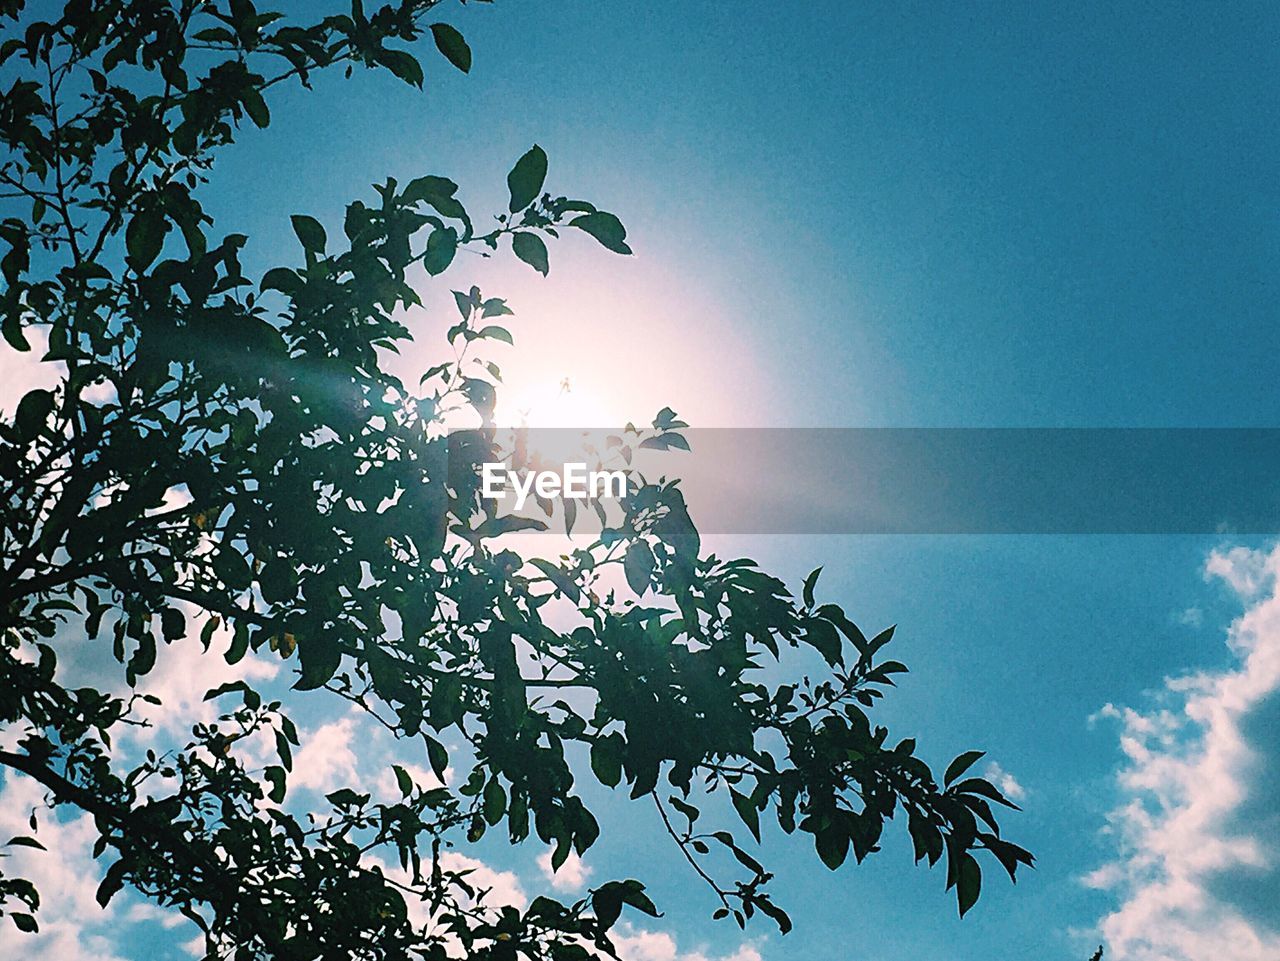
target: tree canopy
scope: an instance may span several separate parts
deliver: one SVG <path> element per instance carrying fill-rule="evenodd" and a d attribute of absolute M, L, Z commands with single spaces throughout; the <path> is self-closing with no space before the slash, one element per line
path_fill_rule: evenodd
<path fill-rule="evenodd" d="M 240 0 L 67 0 L 59 15 L 6 0 L 0 74 L 1 330 L 9 348 L 56 372 L 56 387 L 30 390 L 1 422 L 0 766 L 41 783 L 51 804 L 87 812 L 96 824 L 101 904 L 126 886 L 200 926 L 211 958 L 585 958 L 614 953 L 609 934 L 624 908 L 657 914 L 641 880 L 604 881 L 570 904 L 542 894 L 522 909 L 490 904 L 440 853 L 495 832 L 552 846 L 554 865 L 594 844 L 601 828 L 578 787 L 587 778 L 652 807 L 674 859 L 709 885 L 717 917 L 791 924 L 754 849 L 770 822 L 810 843 L 830 870 L 877 851 L 891 817 L 906 826 L 917 861 L 942 862 L 962 915 L 978 900 L 984 863 L 1015 874 L 1032 856 L 1001 836 L 994 807 L 1014 806 L 972 768 L 981 753 L 962 753 L 937 778 L 915 747 L 872 720 L 876 702 L 905 666 L 885 657 L 894 629 L 867 636 L 837 604 L 818 602 L 818 570 L 795 592 L 750 561 L 707 554 L 676 483 L 645 483 L 559 560 L 519 556 L 503 538 L 522 523 L 496 516 L 479 495 L 479 465 L 495 456 L 494 411 L 501 373 L 483 353 L 487 342 L 512 342 L 506 302 L 459 281 L 456 318 L 422 317 L 420 290 L 453 265 L 457 250 L 507 251 L 546 275 L 549 238 L 579 230 L 616 255 L 631 253 L 619 217 L 549 186 L 547 154 L 534 145 L 510 169 L 508 206 L 480 227 L 444 175 L 381 182 L 331 226 L 302 211 L 291 219 L 299 246 L 255 277 L 241 269 L 246 234 L 217 232 L 199 200 L 220 153 L 244 126 L 269 127 L 273 92 L 328 70 L 382 69 L 418 88 L 433 65 L 470 71 L 473 52 L 434 0 L 360 3 L 305 22 Z M 423 757 L 436 776 L 427 783 L 396 766 L 396 797 L 359 783 L 328 794 L 325 814 L 311 817 L 288 803 L 294 756 L 305 740 L 286 712 L 302 697 L 349 701 Z M 296 693 L 263 691 L 245 678 L 208 691 L 221 717 L 194 726 L 185 747 L 131 754 L 112 740 L 138 721 L 142 680 L 181 642 L 234 665 L 251 653 L 285 660 Z M 72 635 L 110 646 L 120 684 L 68 685 L 58 657 Z M 421 332 L 447 329 L 445 359 L 408 384 L 387 371 L 386 356 Z M 0 872 L 0 905 L 21 931 L 38 929 L 40 893 L 27 879 Z M 683 423 L 665 409 L 634 441 L 675 436 Z M 10 843 L 39 846 L 39 818 Z M 243 746 L 256 739 L 270 746 L 266 763 Z"/>

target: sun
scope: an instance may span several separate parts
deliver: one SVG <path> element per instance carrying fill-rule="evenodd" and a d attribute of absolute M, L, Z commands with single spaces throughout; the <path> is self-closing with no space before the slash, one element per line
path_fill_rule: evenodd
<path fill-rule="evenodd" d="M 532 378 L 521 384 L 509 384 L 500 393 L 495 419 L 500 426 L 560 429 L 618 427 L 622 422 L 609 399 L 583 381 L 569 374 L 559 376 Z"/>

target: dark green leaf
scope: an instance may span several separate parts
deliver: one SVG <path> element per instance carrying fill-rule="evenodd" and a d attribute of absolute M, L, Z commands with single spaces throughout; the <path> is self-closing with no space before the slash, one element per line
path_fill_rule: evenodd
<path fill-rule="evenodd" d="M 540 237 L 533 233 L 527 232 L 517 232 L 512 239 L 512 246 L 517 257 L 537 270 L 546 277 L 549 271 L 548 252 L 545 244 Z"/>
<path fill-rule="evenodd" d="M 159 254 L 169 227 L 161 209 L 156 206 L 147 206 L 140 210 L 130 221 L 126 230 L 126 247 L 130 266 L 136 271 L 141 272 L 151 265 Z"/>
<path fill-rule="evenodd" d="M 34 917 L 29 914 L 18 912 L 11 912 L 10 916 L 18 929 L 26 933 L 36 933 L 38 930 L 38 925 Z"/>
<path fill-rule="evenodd" d="M 970 854 L 966 852 L 960 856 L 957 879 L 957 898 L 960 917 L 963 917 L 979 898 L 981 886 L 981 869 L 976 859 Z"/>
<path fill-rule="evenodd" d="M 272 765 L 266 767 L 264 773 L 266 777 L 271 783 L 272 787 L 268 796 L 274 803 L 279 804 L 283 803 L 286 792 L 286 773 L 283 767 Z"/>
<path fill-rule="evenodd" d="M 423 264 L 428 273 L 434 276 L 443 272 L 452 262 L 456 254 L 458 237 L 457 233 L 452 227 L 433 230 L 428 239 L 423 259 Z"/>
<path fill-rule="evenodd" d="M 249 88 L 244 92 L 242 101 L 246 111 L 255 125 L 261 129 L 268 127 L 270 122 L 270 115 L 268 107 L 260 92 L 256 89 Z"/>
<path fill-rule="evenodd" d="M 649 589 L 655 565 L 655 559 L 649 544 L 643 540 L 636 540 L 628 548 L 624 557 L 624 571 L 628 584 L 637 595 L 642 595 Z"/>
<path fill-rule="evenodd" d="M 497 824 L 505 814 L 507 803 L 507 796 L 505 790 L 496 778 L 492 778 L 487 782 L 483 795 L 483 811 L 485 819 L 491 826 Z"/>
<path fill-rule="evenodd" d="M 36 389 L 27 393 L 18 404 L 14 420 L 20 439 L 25 442 L 32 440 L 44 429 L 49 416 L 54 409 L 55 399 L 51 391 L 44 389 Z"/>
<path fill-rule="evenodd" d="M 956 757 L 947 767 L 944 777 L 944 786 L 948 786 L 966 771 L 983 756 L 986 752 L 974 750 L 963 753 Z"/>
<path fill-rule="evenodd" d="M 397 783 L 402 795 L 406 798 L 410 796 L 413 790 L 413 781 L 405 769 L 401 766 L 397 764 L 392 766 Z"/>
<path fill-rule="evenodd" d="M 336 639 L 326 634 L 319 634 L 299 641 L 298 650 L 301 666 L 300 678 L 294 685 L 296 690 L 312 690 L 323 686 L 335 675 L 341 660 L 341 651 Z"/>
<path fill-rule="evenodd" d="M 848 854 L 850 839 L 841 822 L 834 822 L 815 836 L 815 847 L 823 863 L 831 870 L 835 870 L 842 865 Z"/>
<path fill-rule="evenodd" d="M 510 195 L 509 210 L 514 213 L 528 207 L 541 193 L 547 172 L 548 164 L 547 156 L 540 146 L 535 145 L 523 155 L 510 172 L 507 179 Z"/>
<path fill-rule="evenodd" d="M 327 241 L 326 233 L 321 223 L 312 216 L 297 214 L 291 216 L 291 221 L 294 231 L 305 250 L 313 253 L 320 254 L 324 252 Z"/>
<path fill-rule="evenodd" d="M 612 788 L 617 786 L 621 779 L 621 759 L 623 742 L 620 736 L 614 734 L 598 738 L 592 745 L 590 755 L 591 768 L 602 784 Z"/>
<path fill-rule="evenodd" d="M 125 862 L 117 860 L 110 865 L 96 891 L 96 899 L 100 906 L 106 907 L 115 893 L 119 891 L 123 885 L 126 871 Z"/>
<path fill-rule="evenodd" d="M 822 570 L 821 566 L 812 571 L 805 581 L 803 587 L 803 602 L 806 608 L 812 608 L 815 602 L 814 591 L 818 578 Z"/>
<path fill-rule="evenodd" d="M 733 805 L 741 819 L 751 832 L 758 843 L 760 840 L 759 812 L 756 807 L 748 797 L 730 788 L 730 794 Z"/>
<path fill-rule="evenodd" d="M 557 589 L 575 603 L 579 602 L 581 595 L 581 590 L 575 581 L 564 571 L 553 562 L 540 558 L 531 558 L 530 563 L 537 568 L 554 584 Z"/>
<path fill-rule="evenodd" d="M 625 241 L 626 231 L 619 219 L 613 214 L 602 211 L 598 211 L 577 217 L 570 221 L 570 225 L 579 228 L 594 237 L 605 248 L 617 253 L 626 255 L 633 253 Z"/>
<path fill-rule="evenodd" d="M 407 51 L 390 49 L 383 49 L 377 53 L 377 60 L 389 69 L 398 78 L 411 85 L 421 89 L 424 82 L 423 68 L 415 56 Z"/>
<path fill-rule="evenodd" d="M 184 636 L 186 632 L 186 620 L 182 612 L 176 608 L 169 607 L 161 611 L 162 633 L 166 641 L 176 640 Z"/>
<path fill-rule="evenodd" d="M 444 56 L 456 67 L 464 73 L 469 72 L 472 62 L 472 53 L 462 34 L 453 27 L 445 23 L 436 23 L 431 25 L 432 34 L 437 47 Z"/>

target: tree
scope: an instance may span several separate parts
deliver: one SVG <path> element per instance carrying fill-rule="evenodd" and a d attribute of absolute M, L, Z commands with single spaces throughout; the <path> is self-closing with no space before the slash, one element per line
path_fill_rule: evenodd
<path fill-rule="evenodd" d="M 502 828 L 514 844 L 534 834 L 562 861 L 594 843 L 600 827 L 574 785 L 586 776 L 654 807 L 673 847 L 714 892 L 717 917 L 767 915 L 785 932 L 791 923 L 766 890 L 771 874 L 748 849 L 769 817 L 787 834 L 806 834 L 829 869 L 877 851 L 886 820 L 902 813 L 918 860 L 943 860 L 962 915 L 979 897 L 982 855 L 1014 875 L 1032 856 L 1001 837 L 992 804 L 1013 807 L 990 782 L 967 774 L 981 753 L 962 753 L 938 781 L 909 738 L 893 744 L 869 712 L 903 664 L 882 658 L 893 628 L 868 638 L 838 606 L 816 602 L 816 570 L 797 596 L 749 560 L 705 556 L 677 484 L 643 484 L 597 537 L 556 562 L 519 557 L 500 540 L 521 522 L 495 517 L 477 495 L 479 465 L 494 456 L 497 370 L 468 350 L 510 338 L 503 299 L 458 291 L 453 358 L 408 386 L 387 372 L 381 358 L 411 337 L 403 314 L 462 247 L 513 253 L 545 275 L 548 236 L 577 229 L 619 255 L 631 252 L 616 215 L 546 191 L 547 156 L 535 145 L 509 173 L 510 207 L 481 231 L 444 176 L 385 182 L 348 206 L 339 237 L 306 213 L 291 218 L 301 252 L 255 278 L 242 271 L 243 234 L 216 235 L 199 199 L 217 155 L 245 124 L 268 127 L 272 89 L 327 70 L 384 69 L 421 88 L 420 40 L 428 35 L 450 65 L 467 72 L 472 52 L 456 28 L 434 20 L 439 0 L 407 0 L 300 24 L 243 0 L 69 0 L 57 19 L 42 20 L 10 0 L 0 60 L 13 79 L 0 106 L 4 340 L 60 371 L 56 388 L 30 390 L 1 425 L 3 596 L 0 683 L 1 766 L 42 783 L 51 803 L 88 812 L 97 826 L 103 905 L 126 884 L 203 929 L 210 956 L 293 958 L 577 958 L 613 953 L 608 934 L 624 907 L 657 913 L 638 880 L 607 881 L 573 904 L 539 896 L 523 911 L 489 905 L 439 853 Z M 113 750 L 112 735 L 137 722 L 138 684 L 174 644 L 198 641 L 211 660 L 265 651 L 297 667 L 294 697 L 342 697 L 424 752 L 437 776 L 462 763 L 470 772 L 449 785 L 419 783 L 396 767 L 399 797 L 383 798 L 359 784 L 328 794 L 328 814 L 312 823 L 287 805 L 293 754 L 301 739 L 283 704 L 242 679 L 208 692 L 224 711 L 216 724 L 196 724 L 185 748 L 129 759 Z M 125 691 L 63 685 L 59 647 L 76 631 L 112 646 Z M 40 894 L 25 878 L 1 876 L 3 909 L 22 931 L 36 930 Z M 672 443 L 682 423 L 667 410 L 630 441 Z M 778 683 L 809 650 L 824 663 L 824 677 Z M 550 603 L 573 611 L 576 627 L 556 630 L 543 615 Z M 242 746 L 257 738 L 272 745 L 271 762 L 260 766 Z M 620 566 L 630 591 L 596 589 Z M 446 432 L 444 422 L 462 412 L 477 426 Z"/>

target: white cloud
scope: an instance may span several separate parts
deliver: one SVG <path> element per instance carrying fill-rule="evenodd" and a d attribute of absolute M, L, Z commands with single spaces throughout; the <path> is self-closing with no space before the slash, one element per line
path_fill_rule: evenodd
<path fill-rule="evenodd" d="M 1243 599 L 1252 599 L 1274 582 L 1275 570 L 1275 553 L 1254 550 L 1243 547 L 1237 547 L 1222 551 L 1213 551 L 1205 566 L 1205 578 L 1209 580 L 1216 577 L 1222 579 Z"/>
<path fill-rule="evenodd" d="M 341 787 L 356 784 L 358 779 L 356 769 L 357 759 L 352 747 L 356 719 L 350 715 L 337 721 L 325 724 L 300 738 L 302 745 L 295 756 L 294 767 L 289 783 L 291 788 L 309 788 L 325 794 Z"/>
<path fill-rule="evenodd" d="M 445 851 L 440 854 L 440 863 L 443 870 L 458 873 L 466 872 L 465 880 L 482 895 L 481 899 L 487 906 L 512 906 L 523 908 L 529 901 L 517 877 L 513 872 L 494 869 L 482 861 L 462 854 L 456 851 Z"/>
<path fill-rule="evenodd" d="M 1174 622 L 1180 625 L 1194 628 L 1198 628 L 1202 626 L 1204 622 L 1204 614 L 1202 609 L 1195 606 L 1187 608 L 1175 615 Z"/>
<path fill-rule="evenodd" d="M 55 814 L 45 806 L 45 789 L 31 778 L 7 771 L 0 792 L 0 833 L 5 839 L 15 836 L 34 836 L 47 850 L 16 846 L 5 849 L 4 874 L 32 881 L 42 900 L 35 914 L 40 930 L 34 934 L 22 934 L 6 919 L 0 920 L 0 958 L 21 958 L 25 961 L 119 961 L 130 952 L 117 941 L 127 934 L 121 924 L 155 924 L 167 931 L 190 924 L 179 912 L 139 900 L 128 889 L 117 894 L 104 910 L 96 901 L 96 891 L 106 863 L 93 860 L 92 848 L 99 835 L 90 815 L 81 813 L 68 817 L 65 806 Z M 39 827 L 33 832 L 27 819 L 35 809 Z M 13 909 L 24 910 L 14 902 Z"/>
<path fill-rule="evenodd" d="M 1122 748 L 1127 760 L 1117 779 L 1123 800 L 1109 818 L 1119 855 L 1082 880 L 1091 887 L 1116 890 L 1121 906 L 1101 920 L 1101 930 L 1109 944 L 1109 957 L 1121 961 L 1275 961 L 1280 957 L 1280 934 L 1252 920 L 1215 890 L 1214 881 L 1245 871 L 1275 869 L 1266 841 L 1240 817 L 1256 768 L 1257 754 L 1244 735 L 1245 722 L 1264 700 L 1280 691 L 1280 594 L 1276 591 L 1280 549 L 1265 552 L 1238 548 L 1213 553 L 1206 564 L 1206 576 L 1220 578 L 1252 605 L 1231 626 L 1227 643 L 1238 660 L 1232 668 L 1166 680 L 1158 705 L 1145 712 L 1108 705 L 1097 716 L 1119 720 Z"/>
<path fill-rule="evenodd" d="M 624 923 L 611 935 L 622 961 L 763 961 L 763 957 L 756 946 L 749 944 L 742 945 L 729 955 L 709 955 L 701 951 L 683 952 L 679 950 L 676 939 L 668 932 L 638 930 Z"/>
<path fill-rule="evenodd" d="M 230 698 L 214 701 L 204 701 L 206 692 L 231 681 L 244 680 L 252 684 L 272 680 L 280 671 L 280 661 L 251 652 L 234 665 L 227 664 L 223 653 L 231 644 L 231 635 L 224 625 L 214 632 L 207 653 L 197 638 L 203 619 L 192 605 L 182 604 L 189 628 L 189 636 L 159 646 L 156 667 L 138 682 L 138 690 L 160 698 L 161 705 L 137 704 L 135 714 L 154 726 L 131 730 L 146 741 L 159 733 L 185 738 L 194 723 L 213 721 L 226 706 Z M 101 639 L 84 643 L 102 646 Z"/>
<path fill-rule="evenodd" d="M 522 909 L 530 902 L 514 873 L 493 868 L 481 860 L 467 856 L 455 851 L 443 851 L 440 855 L 441 870 L 464 875 L 463 879 L 476 893 L 478 903 L 490 908 L 510 906 Z M 362 860 L 364 866 L 377 870 L 385 877 L 401 884 L 411 884 L 411 873 L 375 854 L 366 854 Z M 418 931 L 431 931 L 434 926 L 428 903 L 407 895 L 405 900 L 409 921 Z M 443 936 L 451 957 L 461 953 L 461 943 L 448 931 L 435 930 L 436 934 Z M 423 870 L 429 870 L 429 864 Z"/>
<path fill-rule="evenodd" d="M 26 393 L 37 388 L 51 389 L 57 386 L 65 374 L 65 364 L 61 362 L 41 362 L 40 358 L 48 351 L 48 337 L 44 328 L 28 327 L 25 331 L 27 341 L 31 349 L 25 352 L 14 351 L 6 341 L 0 348 L 3 352 L 0 356 L 5 375 L 0 381 L 0 412 L 12 413 Z"/>
<path fill-rule="evenodd" d="M 540 854 L 537 860 L 538 865 L 543 874 L 557 891 L 576 891 L 582 888 L 591 872 L 590 868 L 583 864 L 577 854 L 571 851 L 565 861 L 557 871 L 553 866 L 552 861 L 553 849 L 549 849 Z"/>
<path fill-rule="evenodd" d="M 29 351 L 22 352 L 14 350 L 6 341 L 0 343 L 0 364 L 5 376 L 0 379 L 0 411 L 11 414 L 28 391 L 39 388 L 54 390 L 64 383 L 68 372 L 64 361 L 42 361 L 49 347 L 47 328 L 30 326 L 24 329 L 25 338 L 30 347 Z M 91 404 L 102 404 L 116 399 L 115 387 L 106 380 L 85 385 L 81 392 L 81 398 Z"/>
<path fill-rule="evenodd" d="M 422 766 L 405 761 L 398 761 L 399 765 L 409 776 L 416 786 L 424 790 L 430 790 L 451 784 L 454 779 L 453 767 L 445 767 L 443 781 L 434 772 Z M 383 799 L 398 798 L 401 793 L 398 781 L 391 767 L 392 761 L 388 761 L 377 776 L 377 796 Z"/>
<path fill-rule="evenodd" d="M 130 906 L 125 916 L 125 920 L 132 923 L 155 923 L 166 929 L 172 929 L 181 925 L 185 922 L 186 918 L 175 910 L 162 908 L 150 902 L 136 902 Z"/>
<path fill-rule="evenodd" d="M 41 895 L 41 907 L 35 914 L 41 930 L 33 935 L 20 933 L 6 918 L 0 925 L 0 958 L 22 958 L 26 961 L 121 961 L 113 943 L 105 936 L 111 921 L 118 916 L 118 905 L 113 901 L 105 911 L 94 899 L 101 871 L 91 858 L 92 846 L 98 835 L 90 815 L 61 819 L 47 810 L 41 810 L 39 828 L 35 835 L 48 851 L 16 846 L 5 851 L 11 855 L 4 861 L 4 874 L 31 880 Z M 5 837 L 33 834 L 27 821 L 31 812 L 44 806 L 44 788 L 29 778 L 7 772 L 0 796 L 0 833 Z"/>
<path fill-rule="evenodd" d="M 993 784 L 1011 801 L 1018 802 L 1026 798 L 1027 791 L 1023 786 L 1013 775 L 1006 771 L 997 762 L 989 762 L 984 771 L 984 778 Z"/>

